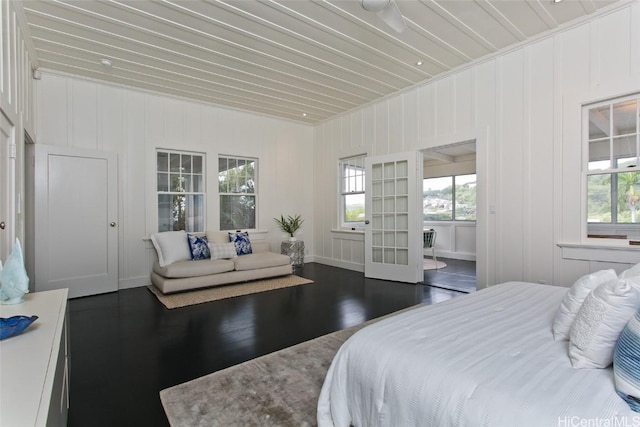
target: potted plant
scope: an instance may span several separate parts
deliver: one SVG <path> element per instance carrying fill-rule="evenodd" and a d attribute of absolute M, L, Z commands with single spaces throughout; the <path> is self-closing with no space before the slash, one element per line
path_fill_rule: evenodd
<path fill-rule="evenodd" d="M 282 231 L 290 235 L 289 241 L 296 241 L 295 234 L 300 228 L 303 222 L 303 220 L 299 214 L 292 216 L 290 215 L 285 218 L 282 214 L 280 218 L 274 218 L 274 220 Z"/>

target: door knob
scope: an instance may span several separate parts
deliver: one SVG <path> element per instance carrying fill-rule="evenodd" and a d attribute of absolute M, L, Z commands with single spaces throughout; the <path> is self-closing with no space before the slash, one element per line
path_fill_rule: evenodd
<path fill-rule="evenodd" d="M 4 221 L 1 221 L 0 224 L 0 230 L 4 230 L 6 225 Z"/>
<path fill-rule="evenodd" d="M 116 222 L 111 222 L 110 225 L 112 227 L 116 227 Z"/>

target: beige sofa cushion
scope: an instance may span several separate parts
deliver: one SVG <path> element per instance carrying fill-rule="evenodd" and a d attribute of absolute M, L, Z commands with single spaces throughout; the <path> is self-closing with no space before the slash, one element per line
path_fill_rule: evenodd
<path fill-rule="evenodd" d="M 267 251 L 254 253 L 239 256 L 231 260 L 235 265 L 235 270 L 240 271 L 259 269 L 269 267 L 283 266 L 291 263 L 290 259 L 287 255 L 283 255 Z"/>
<path fill-rule="evenodd" d="M 154 262 L 153 269 L 156 273 L 167 278 L 183 278 L 203 276 L 222 273 L 234 270 L 234 262 L 230 260 L 220 259 L 212 259 L 210 260 L 191 260 L 178 262 L 162 267 L 156 262 Z"/>

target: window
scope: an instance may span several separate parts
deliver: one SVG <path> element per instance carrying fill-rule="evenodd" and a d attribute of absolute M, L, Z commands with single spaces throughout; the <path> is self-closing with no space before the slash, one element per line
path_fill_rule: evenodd
<path fill-rule="evenodd" d="M 340 170 L 341 194 L 341 222 L 343 227 L 353 228 L 363 226 L 365 218 L 365 176 L 364 163 L 365 155 L 361 155 L 340 160 L 339 165 Z"/>
<path fill-rule="evenodd" d="M 640 219 L 637 211 L 640 207 L 640 169 L 638 159 L 640 140 L 640 94 L 583 107 L 584 134 L 587 139 L 588 157 L 586 168 L 587 207 L 588 236 L 593 237 L 610 237 L 627 238 L 631 236 L 635 238 L 640 237 Z"/>
<path fill-rule="evenodd" d="M 218 160 L 218 180 L 220 203 L 220 230 L 256 229 L 257 171 L 257 159 L 220 156 Z"/>
<path fill-rule="evenodd" d="M 157 189 L 158 211 L 158 232 L 184 230 L 188 232 L 201 232 L 205 230 L 205 179 L 204 175 L 205 167 L 205 158 L 204 154 L 163 150 L 157 150 Z"/>
<path fill-rule="evenodd" d="M 469 174 L 467 175 L 448 176 L 433 178 L 428 178 L 423 180 L 423 221 L 476 221 L 476 174 Z"/>

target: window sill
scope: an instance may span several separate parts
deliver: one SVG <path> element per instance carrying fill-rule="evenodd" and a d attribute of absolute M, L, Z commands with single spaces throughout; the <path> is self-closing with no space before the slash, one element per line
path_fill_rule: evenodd
<path fill-rule="evenodd" d="M 615 239 L 609 239 L 611 240 L 594 242 L 590 241 L 577 243 L 567 242 L 560 242 L 556 244 L 561 250 L 563 259 L 594 261 L 602 261 L 616 263 L 634 264 L 638 263 L 638 253 L 640 250 L 640 246 L 629 245 L 627 240 L 622 241 Z"/>

